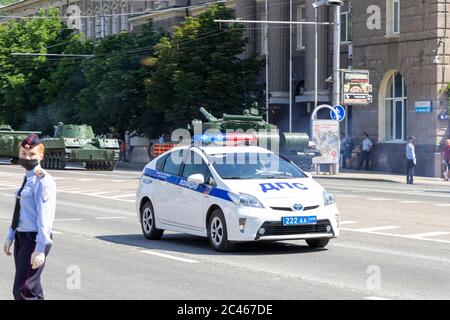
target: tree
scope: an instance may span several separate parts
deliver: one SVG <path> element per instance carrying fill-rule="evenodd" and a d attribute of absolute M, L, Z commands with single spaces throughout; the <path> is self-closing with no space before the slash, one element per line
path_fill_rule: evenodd
<path fill-rule="evenodd" d="M 41 86 L 57 67 L 59 61 L 45 56 L 32 56 L 28 57 L 14 56 L 10 54 L 15 52 L 28 53 L 49 53 L 60 52 L 65 48 L 59 44 L 68 42 L 74 34 L 62 23 L 57 8 L 47 10 L 40 10 L 38 14 L 41 18 L 31 19 L 13 20 L 0 26 L 0 117 L 7 123 L 17 128 L 21 126 L 26 119 L 26 114 L 30 115 L 44 105 L 46 100 L 45 91 Z"/>
<path fill-rule="evenodd" d="M 166 132 L 175 128 L 186 127 L 190 120 L 199 117 L 198 107 L 203 106 L 215 114 L 241 112 L 245 107 L 249 107 L 259 98 L 262 88 L 257 82 L 257 77 L 262 67 L 262 62 L 253 57 L 243 59 L 239 56 L 244 52 L 247 41 L 243 36 L 242 28 L 237 25 L 230 26 L 215 24 L 214 19 L 233 19 L 233 11 L 222 4 L 212 6 L 207 12 L 195 17 L 188 17 L 185 22 L 176 28 L 172 36 L 162 38 L 156 47 L 157 60 L 152 78 L 146 82 L 148 114 L 157 114 L 160 123 L 164 120 Z M 158 127 L 147 131 L 147 135 L 159 135 L 162 131 Z"/>
<path fill-rule="evenodd" d="M 153 54 L 154 46 L 160 38 L 154 30 L 150 21 L 143 29 L 142 33 L 136 34 L 124 32 L 104 38 L 94 49 L 94 57 L 83 61 L 82 69 L 85 79 L 85 86 L 80 92 L 76 115 L 79 121 L 93 125 L 98 132 L 107 133 L 112 126 L 116 132 L 122 134 L 127 130 L 140 126 L 144 100 L 144 80 L 151 76 L 151 68 L 147 66 L 148 59 Z"/>

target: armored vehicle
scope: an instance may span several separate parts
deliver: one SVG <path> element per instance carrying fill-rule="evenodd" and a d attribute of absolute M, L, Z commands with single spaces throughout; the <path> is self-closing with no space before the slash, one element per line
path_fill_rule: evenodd
<path fill-rule="evenodd" d="M 16 164 L 19 154 L 19 146 L 23 139 L 25 139 L 29 134 L 33 133 L 40 134 L 40 132 L 22 131 L 16 131 L 12 129 L 10 125 L 0 125 L 0 157 L 5 158 L 9 158 L 12 164 Z"/>
<path fill-rule="evenodd" d="M 87 170 L 113 171 L 119 159 L 119 144 L 117 139 L 100 138 L 95 136 L 92 127 L 88 125 L 72 125 L 74 124 L 65 125 L 60 122 L 55 128 L 54 134 L 52 138 L 43 138 L 42 141 L 46 149 L 45 157 L 43 163 L 43 167 L 47 169 L 64 169 L 68 162 L 80 162 L 84 163 Z"/>
<path fill-rule="evenodd" d="M 320 153 L 310 140 L 309 135 L 305 133 L 296 132 L 294 133 L 280 132 L 277 126 L 269 123 L 264 120 L 263 116 L 259 115 L 259 111 L 257 108 L 245 109 L 242 115 L 237 115 L 223 114 L 222 118 L 218 119 L 201 107 L 199 110 L 206 119 L 207 123 L 200 120 L 193 120 L 191 125 L 195 128 L 201 125 L 202 132 L 212 129 L 217 130 L 222 133 L 227 133 L 227 130 L 242 130 L 245 132 L 252 130 L 258 141 L 259 145 L 276 152 L 298 165 L 302 169 L 306 171 L 311 171 L 312 163 L 312 159 L 320 155 Z"/>

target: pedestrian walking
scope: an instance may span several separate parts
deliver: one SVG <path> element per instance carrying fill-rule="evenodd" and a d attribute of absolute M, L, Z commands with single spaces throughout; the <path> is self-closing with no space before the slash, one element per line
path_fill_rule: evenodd
<path fill-rule="evenodd" d="M 119 157 L 119 161 L 121 161 L 125 162 L 126 160 L 126 143 L 121 139 L 119 139 L 119 153 L 120 151 Z"/>
<path fill-rule="evenodd" d="M 351 161 L 352 153 L 354 148 L 354 144 L 351 136 L 349 135 L 347 135 L 344 140 L 343 143 L 343 168 L 347 168 L 350 169 L 351 167 Z"/>
<path fill-rule="evenodd" d="M 56 202 L 56 186 L 53 178 L 41 168 L 40 163 L 44 157 L 45 148 L 36 134 L 30 134 L 20 145 L 19 158 L 18 163 L 24 167 L 26 172 L 21 186 L 16 193 L 16 201 L 11 226 L 8 231 L 7 238 L 3 246 L 4 252 L 7 256 L 11 256 L 11 248 L 14 243 L 15 275 L 13 289 L 13 295 L 16 300 L 44 300 L 44 295 L 41 283 L 41 277 L 52 243 L 52 227 L 54 219 Z"/>
<path fill-rule="evenodd" d="M 408 142 L 406 146 L 407 169 L 407 184 L 413 184 L 414 176 L 414 169 L 417 163 L 416 159 L 415 148 L 415 137 L 409 137 Z"/>
<path fill-rule="evenodd" d="M 359 164 L 359 168 L 357 169 L 361 170 L 364 163 L 365 163 L 365 170 L 368 171 L 369 167 L 370 153 L 373 147 L 373 143 L 372 142 L 369 138 L 369 134 L 366 132 L 364 132 L 362 140 L 362 152 Z"/>
<path fill-rule="evenodd" d="M 449 180 L 450 176 L 450 137 L 446 139 L 446 144 L 444 147 L 443 152 L 444 170 L 443 174 L 444 176 L 444 180 L 447 181 Z"/>

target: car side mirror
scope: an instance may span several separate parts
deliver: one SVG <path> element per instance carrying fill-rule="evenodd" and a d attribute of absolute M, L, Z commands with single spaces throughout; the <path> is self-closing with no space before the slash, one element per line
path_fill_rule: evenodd
<path fill-rule="evenodd" d="M 190 182 L 192 182 L 198 184 L 204 184 L 205 182 L 205 177 L 201 174 L 195 174 L 191 175 L 186 179 Z"/>
<path fill-rule="evenodd" d="M 213 187 L 216 187 L 217 185 L 216 180 L 215 182 L 214 178 L 210 177 L 209 180 L 208 184 Z"/>
<path fill-rule="evenodd" d="M 313 177 L 311 173 L 309 172 L 304 172 L 304 173 L 308 178 L 312 179 Z"/>

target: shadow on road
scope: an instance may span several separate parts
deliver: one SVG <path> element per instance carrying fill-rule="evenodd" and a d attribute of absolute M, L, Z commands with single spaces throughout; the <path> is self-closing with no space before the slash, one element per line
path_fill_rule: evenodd
<path fill-rule="evenodd" d="M 301 254 L 310 254 L 326 250 L 328 249 L 311 249 L 303 240 L 296 243 L 278 242 L 253 242 L 237 244 L 232 252 L 223 253 L 214 251 L 210 245 L 209 241 L 205 238 L 184 234 L 171 234 L 163 235 L 162 240 L 148 240 L 139 234 L 117 235 L 109 235 L 97 236 L 96 238 L 100 240 L 146 249 L 151 249 L 162 250 L 177 253 L 192 254 L 209 256 L 237 255 L 247 256 L 268 255 Z"/>

